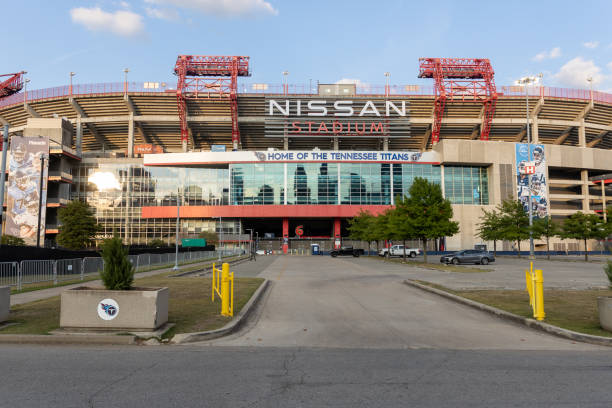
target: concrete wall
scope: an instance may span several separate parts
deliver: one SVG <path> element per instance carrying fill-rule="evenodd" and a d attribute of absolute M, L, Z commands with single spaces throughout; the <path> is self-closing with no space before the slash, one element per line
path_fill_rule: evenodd
<path fill-rule="evenodd" d="M 69 147 L 72 147 L 73 126 L 69 120 L 64 118 L 28 118 L 26 127 L 24 128 L 23 135 L 26 137 L 36 137 L 40 136 L 47 137 L 51 140 Z"/>
<path fill-rule="evenodd" d="M 0 323 L 8 319 L 10 308 L 10 286 L 0 287 Z"/>

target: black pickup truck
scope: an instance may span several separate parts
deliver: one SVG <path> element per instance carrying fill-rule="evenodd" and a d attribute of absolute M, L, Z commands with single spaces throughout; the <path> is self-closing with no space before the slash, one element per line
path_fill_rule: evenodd
<path fill-rule="evenodd" d="M 351 246 L 343 246 L 339 249 L 336 249 L 332 250 L 330 254 L 332 257 L 343 256 L 349 256 L 358 257 L 363 253 L 363 249 L 355 249 Z"/>

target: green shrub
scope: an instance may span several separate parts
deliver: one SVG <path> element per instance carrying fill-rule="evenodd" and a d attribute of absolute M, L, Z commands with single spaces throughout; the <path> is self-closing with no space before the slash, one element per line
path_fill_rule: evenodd
<path fill-rule="evenodd" d="M 129 290 L 134 280 L 134 267 L 129 261 L 127 249 L 123 247 L 122 240 L 118 237 L 114 237 L 103 241 L 101 255 L 104 261 L 104 267 L 100 274 L 105 288 L 109 290 Z"/>
<path fill-rule="evenodd" d="M 1 239 L 0 244 L 4 245 L 17 246 L 25 246 L 25 242 L 22 238 L 10 235 L 2 235 Z"/>
<path fill-rule="evenodd" d="M 611 260 L 607 260 L 607 262 L 605 266 L 604 265 L 604 270 L 607 276 L 609 282 L 609 286 L 612 290 L 612 262 Z"/>

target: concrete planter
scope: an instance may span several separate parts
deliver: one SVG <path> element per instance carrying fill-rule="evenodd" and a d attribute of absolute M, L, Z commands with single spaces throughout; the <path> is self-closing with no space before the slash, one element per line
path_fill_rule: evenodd
<path fill-rule="evenodd" d="M 612 297 L 598 297 L 598 307 L 600 323 L 601 327 L 606 330 L 612 332 Z"/>
<path fill-rule="evenodd" d="M 9 312 L 10 308 L 10 286 L 0 287 L 0 323 L 8 319 Z"/>
<path fill-rule="evenodd" d="M 168 288 L 135 288 L 125 291 L 109 290 L 84 287 L 78 287 L 73 289 L 63 291 L 61 295 L 60 328 L 116 329 L 143 330 L 154 330 L 166 323 L 168 319 L 168 303 L 169 293 Z"/>

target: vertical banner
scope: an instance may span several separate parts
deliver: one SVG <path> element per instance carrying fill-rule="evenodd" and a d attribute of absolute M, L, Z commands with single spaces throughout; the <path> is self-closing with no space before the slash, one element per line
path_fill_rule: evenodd
<path fill-rule="evenodd" d="M 531 198 L 532 212 L 535 217 L 546 217 L 548 213 L 547 180 L 547 171 L 544 144 L 534 144 L 516 143 L 517 197 L 523 204 L 525 211 L 528 212 L 529 192 L 529 181 L 531 178 Z"/>
<path fill-rule="evenodd" d="M 48 138 L 30 137 L 18 137 L 14 136 L 11 140 L 7 197 L 7 206 L 6 233 L 24 239 L 26 245 L 36 245 L 36 235 L 38 227 L 39 200 L 41 192 L 41 171 L 43 172 L 42 199 L 40 205 L 42 209 L 40 220 L 40 233 L 41 243 L 44 243 L 47 190 L 49 147 Z M 41 156 L 44 156 L 44 164 L 41 169 Z"/>

